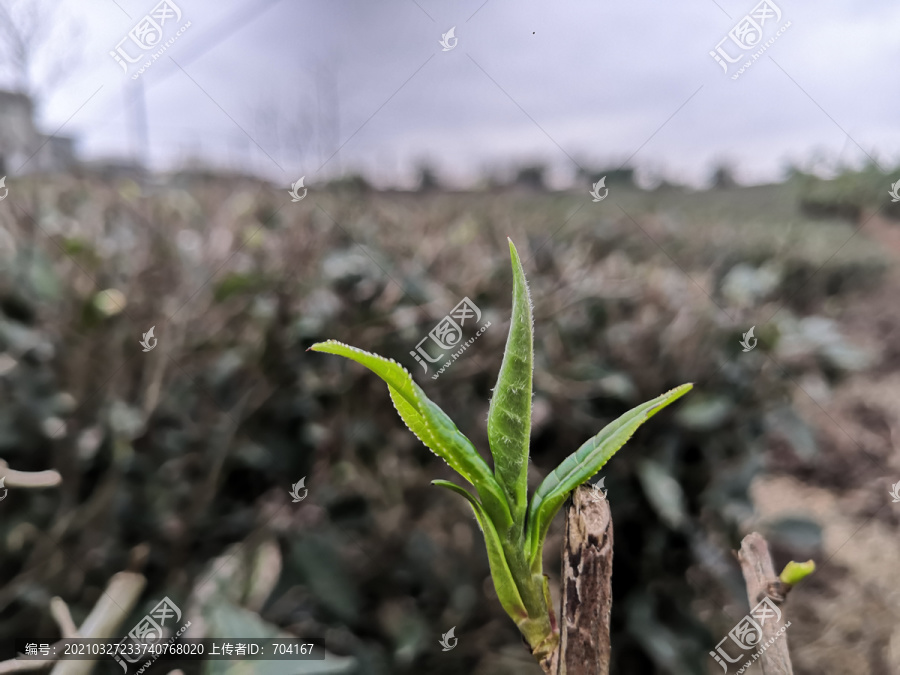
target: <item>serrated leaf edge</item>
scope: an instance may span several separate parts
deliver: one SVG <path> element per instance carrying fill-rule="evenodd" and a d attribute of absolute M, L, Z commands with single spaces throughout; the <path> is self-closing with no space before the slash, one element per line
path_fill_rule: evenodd
<path fill-rule="evenodd" d="M 606 426 L 580 446 L 576 451 L 567 457 L 546 476 L 533 495 L 529 506 L 525 545 L 529 563 L 534 571 L 540 568 L 543 542 L 549 529 L 550 524 L 570 493 L 603 467 L 631 438 L 638 429 L 657 412 L 680 398 L 691 390 L 693 385 L 688 383 L 672 389 L 628 411 Z M 586 476 L 578 483 L 566 487 L 565 478 L 556 478 L 556 486 L 544 495 L 545 487 L 564 464 L 590 446 L 595 440 L 597 445 L 589 450 L 589 454 L 599 453 L 595 459 L 603 459 L 597 464 L 591 464 Z M 618 434 L 628 428 L 632 429 L 610 453 L 602 451 L 603 446 Z M 597 441 L 606 432 L 607 438 Z M 575 468 L 570 472 L 578 473 L 579 469 Z"/>

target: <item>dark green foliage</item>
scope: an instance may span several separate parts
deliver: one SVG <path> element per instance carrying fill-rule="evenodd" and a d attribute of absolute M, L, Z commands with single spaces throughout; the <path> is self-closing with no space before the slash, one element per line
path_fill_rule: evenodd
<path fill-rule="evenodd" d="M 338 227 L 308 200 L 296 205 L 262 183 L 184 176 L 180 185 L 143 189 L 130 181 L 68 179 L 65 187 L 41 177 L 40 213 L 63 230 L 37 231 L 8 196 L 0 211 L 0 457 L 19 469 L 59 469 L 65 480 L 56 490 L 10 492 L 0 507 L 0 658 L 10 658 L 15 637 L 51 642 L 59 637 L 47 611 L 50 596 L 63 596 L 78 621 L 90 611 L 110 576 L 134 564 L 149 580 L 140 605 L 123 624 L 129 628 L 164 595 L 182 605 L 200 588 L 210 602 L 196 610 L 220 635 L 281 630 L 304 636 L 327 635 L 331 651 L 356 656 L 360 675 L 416 673 L 494 675 L 529 673 L 528 655 L 486 581 L 491 573 L 477 524 L 461 498 L 428 485 L 429 479 L 457 476 L 400 425 L 383 384 L 362 368 L 306 351 L 309 345 L 337 334 L 417 369 L 406 354 L 464 294 L 503 321 L 510 308 L 509 258 L 504 236 L 513 232 L 528 270 L 537 321 L 530 476 L 544 477 L 591 436 L 638 404 L 690 379 L 701 389 L 645 425 L 604 470 L 616 528 L 613 623 L 617 673 L 669 674 L 677 653 L 682 673 L 707 673 L 709 648 L 732 627 L 703 623 L 740 595 L 739 579 L 720 563 L 736 543 L 737 524 L 752 512 L 747 490 L 772 446 L 780 458 L 816 456 L 817 445 L 790 405 L 794 387 L 780 372 L 762 366 L 764 349 L 777 349 L 787 330 L 762 331 L 756 352 L 741 356 L 736 331 L 632 223 L 582 211 L 560 230 L 582 197 L 510 194 L 403 196 L 374 193 L 354 200 L 317 196 Z M 748 248 L 730 226 L 765 208 L 763 260 L 782 261 L 776 234 L 793 228 L 805 242 L 831 226 L 799 220 L 791 187 L 730 193 L 727 204 L 713 203 L 716 193 L 654 196 L 655 214 L 673 214 L 678 225 L 657 239 L 695 279 Z M 491 327 L 429 393 L 479 449 L 490 447 L 484 423 L 507 335 Z M 853 251 L 858 236 L 808 283 L 810 307 L 821 305 L 820 277 L 850 277 L 867 262 Z M 81 311 L 102 289 L 117 288 L 128 298 L 125 310 L 85 327 Z M 273 281 L 216 303 L 213 290 L 233 273 Z M 550 528 L 544 559 L 549 570 L 558 562 L 559 517 Z M 816 375 L 829 354 L 792 366 L 791 376 Z M 452 652 L 441 652 L 436 640 L 454 624 L 461 642 Z M 303 502 L 293 505 L 287 491 L 304 475 L 310 492 Z M 154 324 L 160 346 L 143 354 L 137 341 Z M 195 252 L 178 244 L 181 229 L 195 232 L 203 245 Z M 787 246 L 813 272 L 826 260 Z M 727 240 L 699 234 L 714 230 L 709 221 L 728 221 Z M 853 231 L 846 227 L 823 247 L 829 256 Z M 771 296 L 777 304 L 794 290 L 783 281 Z M 259 218 L 276 211 L 283 226 L 272 230 Z M 668 475 L 681 489 L 659 493 Z M 56 214 L 58 200 L 79 231 Z M 716 214 L 705 221 L 693 215 L 703 207 Z M 842 282 L 831 301 L 846 302 Z"/>

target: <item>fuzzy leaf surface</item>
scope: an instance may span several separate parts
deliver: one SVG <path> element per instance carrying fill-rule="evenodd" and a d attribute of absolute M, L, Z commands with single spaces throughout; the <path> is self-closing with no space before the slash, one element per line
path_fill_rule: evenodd
<path fill-rule="evenodd" d="M 545 478 L 534 494 L 529 508 L 526 541 L 526 548 L 532 569 L 540 569 L 543 544 L 552 520 L 572 490 L 587 480 L 604 466 L 609 459 L 622 447 L 641 425 L 660 410 L 690 391 L 692 384 L 684 384 L 634 408 L 603 428 L 598 434 L 587 441 L 574 453 L 568 457 Z"/>
<path fill-rule="evenodd" d="M 504 532 L 513 522 L 504 494 L 486 463 L 466 436 L 462 434 L 443 410 L 429 399 L 404 368 L 394 361 L 333 340 L 311 346 L 310 350 L 343 356 L 365 366 L 387 383 L 390 395 L 398 414 L 417 438 L 465 479 L 475 486 L 496 528 Z"/>
<path fill-rule="evenodd" d="M 494 462 L 494 473 L 509 502 L 514 522 L 522 530 L 527 505 L 527 476 L 532 410 L 533 346 L 533 324 L 532 305 L 523 267 L 516 249 L 509 239 L 510 254 L 513 272 L 513 296 L 510 329 L 496 386 L 490 403 L 487 427 L 489 443 Z"/>

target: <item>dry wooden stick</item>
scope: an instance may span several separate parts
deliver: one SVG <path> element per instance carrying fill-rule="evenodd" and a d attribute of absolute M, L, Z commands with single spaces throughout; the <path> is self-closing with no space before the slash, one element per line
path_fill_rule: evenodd
<path fill-rule="evenodd" d="M 0 662 L 0 674 L 5 675 L 12 673 L 16 673 L 29 672 L 43 670 L 49 667 L 52 662 L 43 660 L 26 661 L 24 660 L 20 661 L 16 659 L 9 660 Z"/>
<path fill-rule="evenodd" d="M 55 597 L 51 600 L 51 614 L 58 623 L 64 638 L 108 638 L 112 636 L 137 603 L 146 583 L 145 576 L 130 572 L 121 572 L 114 575 L 109 581 L 105 591 L 79 629 L 75 630 L 68 607 L 61 598 Z M 52 675 L 87 675 L 92 671 L 96 661 L 80 660 L 55 661 L 47 660 L 38 660 L 32 661 L 12 659 L 0 663 L 0 674 L 27 672 L 41 670 L 54 666 Z M 63 643 L 59 642 L 54 645 L 59 652 Z"/>
<path fill-rule="evenodd" d="M 112 638 L 122 623 L 128 616 L 137 603 L 146 584 L 146 579 L 142 574 L 131 572 L 119 572 L 110 579 L 104 592 L 78 630 L 81 638 Z M 66 660 L 57 662 L 51 675 L 88 675 L 94 668 L 96 660 Z"/>
<path fill-rule="evenodd" d="M 8 468 L 8 464 L 4 460 L 0 459 L 0 478 L 4 479 L 4 488 L 36 488 L 53 487 L 61 483 L 61 475 L 56 470 L 47 470 L 35 472 L 13 470 Z"/>
<path fill-rule="evenodd" d="M 558 652 L 558 675 L 608 675 L 610 664 L 610 615 L 612 602 L 611 583 L 613 555 L 613 529 L 609 505 L 603 493 L 581 485 L 573 494 L 573 500 L 567 511 L 565 542 L 562 554 L 562 603 L 560 623 L 560 646 Z"/>
<path fill-rule="evenodd" d="M 60 629 L 63 639 L 76 638 L 80 637 L 74 624 L 67 604 L 59 597 L 53 597 L 50 602 L 50 612 Z M 30 661 L 14 659 L 0 662 L 0 674 L 28 672 L 41 670 L 51 667 L 54 662 L 50 660 L 40 660 Z M 55 654 L 59 651 L 61 642 L 53 645 Z"/>
<path fill-rule="evenodd" d="M 55 596 L 50 600 L 50 612 L 60 629 L 61 634 L 64 639 L 80 637 L 78 630 L 73 620 L 68 606 L 62 598 Z"/>
<path fill-rule="evenodd" d="M 767 596 L 777 605 L 784 603 L 786 589 L 775 572 L 766 540 L 758 533 L 754 532 L 744 537 L 738 556 L 746 585 L 751 610 Z M 782 611 L 778 617 L 771 616 L 760 623 L 763 633 L 758 643 L 760 647 L 767 645 L 760 655 L 759 661 L 763 675 L 793 675 L 785 630 L 785 617 Z"/>

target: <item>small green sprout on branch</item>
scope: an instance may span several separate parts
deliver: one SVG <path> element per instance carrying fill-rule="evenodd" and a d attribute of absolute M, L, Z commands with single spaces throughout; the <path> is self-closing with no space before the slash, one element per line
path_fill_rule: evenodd
<path fill-rule="evenodd" d="M 792 561 L 788 562 L 778 578 L 770 583 L 767 591 L 772 598 L 778 602 L 783 602 L 792 588 L 798 584 L 811 574 L 815 572 L 816 566 L 814 560 L 810 560 L 806 562 L 800 562 Z"/>
<path fill-rule="evenodd" d="M 344 356 L 366 367 L 386 382 L 393 404 L 410 431 L 476 489 L 477 497 L 459 485 L 443 480 L 431 481 L 462 496 L 469 502 L 484 536 L 492 578 L 500 603 L 519 628 L 537 660 L 543 663 L 556 652 L 561 637 L 552 607 L 548 583 L 542 567 L 542 550 L 552 521 L 572 491 L 600 470 L 646 420 L 693 388 L 687 383 L 631 410 L 601 430 L 550 472 L 527 502 L 527 475 L 532 411 L 533 325 L 532 306 L 524 271 L 514 244 L 509 241 L 513 272 L 513 302 L 510 329 L 496 387 L 490 403 L 487 427 L 489 444 L 494 466 L 493 472 L 471 442 L 413 380 L 408 371 L 394 361 L 333 340 L 312 345 L 311 350 Z"/>
<path fill-rule="evenodd" d="M 816 567 L 814 560 L 810 560 L 802 563 L 791 561 L 785 566 L 778 579 L 784 584 L 788 586 L 793 586 L 797 584 L 815 571 Z"/>

